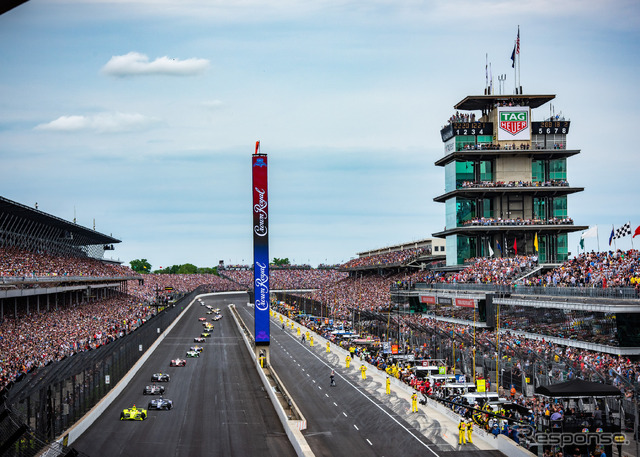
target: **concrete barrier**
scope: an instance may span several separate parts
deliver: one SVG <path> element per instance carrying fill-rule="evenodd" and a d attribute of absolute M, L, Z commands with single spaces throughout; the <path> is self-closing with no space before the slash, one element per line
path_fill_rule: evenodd
<path fill-rule="evenodd" d="M 301 457 L 315 457 L 308 444 L 301 430 L 306 428 L 306 421 L 303 417 L 301 420 L 290 420 L 283 408 L 263 370 L 260 366 L 251 343 L 243 326 L 246 328 L 235 310 L 231 313 L 242 335 L 248 351 L 254 362 L 256 369 L 271 400 L 275 410 L 291 443 L 295 450 L 297 455 Z M 292 398 L 288 393 L 272 367 L 270 367 L 271 372 L 276 378 L 281 389 L 285 389 L 285 395 L 293 402 Z"/>

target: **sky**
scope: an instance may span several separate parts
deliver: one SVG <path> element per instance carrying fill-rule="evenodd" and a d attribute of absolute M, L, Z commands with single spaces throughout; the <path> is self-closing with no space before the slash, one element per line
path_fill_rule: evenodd
<path fill-rule="evenodd" d="M 640 225 L 639 166 L 635 134 L 640 127 L 640 3 L 635 0 L 508 1 L 504 0 L 313 0 L 147 0 L 31 0 L 0 16 L 0 195 L 65 219 L 121 239 L 105 257 L 127 262 L 145 257 L 154 268 L 190 262 L 200 267 L 252 263 L 251 158 L 257 139 L 269 162 L 269 207 L 270 257 L 286 258 L 297 264 L 342 263 L 362 251 L 424 239 L 445 228 L 445 206 L 432 200 L 444 192 L 444 169 L 433 164 L 445 154 L 439 132 L 464 96 L 483 94 L 488 59 L 497 93 L 499 75 L 506 75 L 503 93 L 514 93 L 514 76 L 510 58 L 519 25 L 521 42 L 520 81 L 526 94 L 556 94 L 553 109 L 572 121 L 566 145 L 582 152 L 568 160 L 568 182 L 586 191 L 569 196 L 568 212 L 577 225 L 598 226 L 599 239 L 586 239 L 586 249 L 607 249 L 610 230 L 630 221 L 633 230 Z M 549 104 L 532 112 L 534 122 L 550 114 Z M 576 254 L 580 233 L 569 235 L 569 249 Z M 616 248 L 631 249 L 632 237 L 616 240 Z"/>

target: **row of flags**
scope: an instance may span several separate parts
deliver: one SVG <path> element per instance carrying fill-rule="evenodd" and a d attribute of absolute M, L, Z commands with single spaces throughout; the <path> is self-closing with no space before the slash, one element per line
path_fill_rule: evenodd
<path fill-rule="evenodd" d="M 627 222 L 617 229 L 613 225 L 609 240 L 609 247 L 613 240 L 632 235 L 631 226 L 630 222 Z M 580 241 L 580 248 L 584 250 L 584 238 L 598 238 L 598 226 L 593 226 L 581 234 Z M 539 250 L 538 237 L 536 232 L 534 240 L 534 248 L 537 253 Z M 639 235 L 640 235 L 640 226 L 638 226 L 633 233 L 632 239 Z M 490 243 L 488 246 L 489 257 L 494 257 L 494 252 Z M 513 248 L 516 256 L 517 254 L 517 241 L 514 237 Z M 497 248 L 502 254 L 502 247 L 498 241 L 496 241 Z"/>
<path fill-rule="evenodd" d="M 517 239 L 515 238 L 514 237 L 513 248 L 516 256 L 518 254 L 517 247 Z M 534 242 L 534 246 L 537 253 L 538 250 L 538 239 L 537 234 L 536 232 Z M 495 254 L 491 246 L 491 244 L 488 245 L 489 257 L 491 257 Z M 499 249 L 502 254 L 502 248 L 499 242 L 497 240 L 496 242 L 497 248 Z"/>
<path fill-rule="evenodd" d="M 630 222 L 626 222 L 623 226 L 616 230 L 612 225 L 612 230 L 609 239 L 609 245 L 611 245 L 612 240 L 622 238 L 626 236 L 631 235 L 631 227 Z M 640 234 L 640 225 L 635 230 L 632 239 L 636 236 Z"/>
<path fill-rule="evenodd" d="M 631 226 L 630 222 L 627 222 L 617 229 L 613 226 L 609 237 L 609 246 L 611 246 L 612 241 L 631 235 L 632 235 Z M 580 241 L 580 248 L 584 249 L 584 238 L 598 238 L 598 228 L 599 227 L 595 226 L 590 228 L 581 234 Z M 640 226 L 638 226 L 633 233 L 632 240 L 636 236 L 640 235 Z"/>

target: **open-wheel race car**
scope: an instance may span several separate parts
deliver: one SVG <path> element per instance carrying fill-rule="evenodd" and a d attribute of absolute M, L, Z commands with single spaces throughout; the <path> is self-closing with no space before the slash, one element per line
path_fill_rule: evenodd
<path fill-rule="evenodd" d="M 206 321 L 206 318 L 204 317 L 200 317 L 198 320 L 202 322 Z"/>
<path fill-rule="evenodd" d="M 136 420 L 141 421 L 147 418 L 147 410 L 143 409 L 139 409 L 134 405 L 130 408 L 124 409 L 121 413 L 120 420 Z"/>
<path fill-rule="evenodd" d="M 165 373 L 154 373 L 151 378 L 152 383 L 153 382 L 170 382 L 170 375 Z"/>
<path fill-rule="evenodd" d="M 161 397 L 159 398 L 150 400 L 148 404 L 148 409 L 150 410 L 154 409 L 157 410 L 170 410 L 172 407 L 172 402 L 171 400 Z"/>
<path fill-rule="evenodd" d="M 212 319 L 212 320 L 217 321 L 221 320 L 223 316 L 220 314 L 216 314 Z"/>
<path fill-rule="evenodd" d="M 210 333 L 208 332 L 203 332 L 202 334 L 201 332 L 201 337 L 210 337 Z"/>
<path fill-rule="evenodd" d="M 182 367 L 186 366 L 186 359 L 182 359 L 179 358 L 171 360 L 171 362 L 170 366 L 175 367 Z"/>
<path fill-rule="evenodd" d="M 155 385 L 149 385 L 144 388 L 143 393 L 145 395 L 160 395 L 164 394 L 165 390 L 165 386 L 158 386 L 154 384 Z"/>
<path fill-rule="evenodd" d="M 194 342 L 204 342 L 205 340 L 205 338 L 201 337 L 196 337 L 195 339 L 194 337 Z"/>
<path fill-rule="evenodd" d="M 196 346 L 198 345 L 190 347 L 191 352 L 192 351 L 201 352 L 203 351 L 203 347 L 201 346 Z"/>
<path fill-rule="evenodd" d="M 190 350 L 188 351 L 187 351 L 186 355 L 188 358 L 192 358 L 199 357 L 200 353 L 201 352 Z"/>

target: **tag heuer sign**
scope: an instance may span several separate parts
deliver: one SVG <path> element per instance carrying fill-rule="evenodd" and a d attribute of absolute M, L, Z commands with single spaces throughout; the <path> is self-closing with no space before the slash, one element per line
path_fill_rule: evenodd
<path fill-rule="evenodd" d="M 498 119 L 499 131 L 498 140 L 530 140 L 530 112 L 529 107 L 523 106 L 516 107 L 502 107 L 498 108 Z"/>

